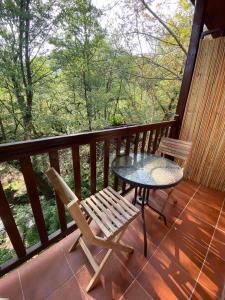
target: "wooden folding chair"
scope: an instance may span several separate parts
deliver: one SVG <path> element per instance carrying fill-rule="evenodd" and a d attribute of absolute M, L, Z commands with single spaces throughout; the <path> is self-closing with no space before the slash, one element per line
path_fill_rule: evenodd
<path fill-rule="evenodd" d="M 177 139 L 168 138 L 166 137 L 162 137 L 159 146 L 157 150 L 157 153 L 164 156 L 167 155 L 176 159 L 177 163 L 182 167 L 184 174 L 185 172 L 185 168 L 187 164 L 188 159 L 190 156 L 191 151 L 192 147 L 192 142 L 185 141 Z M 166 190 L 162 190 L 167 196 L 161 211 L 162 213 L 170 196 L 174 189 L 174 187 L 171 188 Z M 176 203 L 176 201 L 173 202 Z"/>
<path fill-rule="evenodd" d="M 70 251 L 74 250 L 78 243 L 79 243 L 91 265 L 94 270 L 94 274 L 86 289 L 87 292 L 93 288 L 97 281 L 106 263 L 114 250 L 119 251 L 123 251 L 129 253 L 133 252 L 133 248 L 123 244 L 120 240 L 129 223 L 137 217 L 140 213 L 138 209 L 110 187 L 108 187 L 84 200 L 80 201 L 64 181 L 60 175 L 51 167 L 46 173 L 60 199 L 68 208 L 80 231 L 80 235 L 75 241 Z M 108 250 L 99 266 L 85 243 L 88 241 L 91 244 L 98 246 L 102 248 L 107 248 Z M 103 234 L 103 237 L 94 235 L 89 226 L 90 220 L 94 220 L 99 227 Z"/>

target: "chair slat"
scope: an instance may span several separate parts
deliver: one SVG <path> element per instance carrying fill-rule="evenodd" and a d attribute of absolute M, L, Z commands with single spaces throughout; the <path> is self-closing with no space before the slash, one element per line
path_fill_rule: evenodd
<path fill-rule="evenodd" d="M 105 203 L 103 203 L 96 197 L 96 193 L 93 197 L 92 195 L 91 198 L 100 209 L 100 210 L 104 212 L 107 216 L 118 228 L 122 225 L 124 224 L 118 220 L 112 213 L 111 210 L 103 205 Z"/>
<path fill-rule="evenodd" d="M 108 218 L 107 214 L 98 207 L 93 199 L 93 196 L 92 196 L 87 200 L 85 200 L 97 214 L 101 219 L 102 222 L 105 226 L 107 228 L 111 231 L 113 232 L 117 229 Z"/>
<path fill-rule="evenodd" d="M 114 208 L 102 195 L 100 191 L 99 193 L 95 194 L 95 198 L 96 196 L 109 210 L 110 208 L 111 213 L 113 213 L 116 219 L 117 218 L 119 220 L 121 221 L 119 222 L 125 223 L 126 221 L 126 220 L 122 214 L 116 210 Z"/>
<path fill-rule="evenodd" d="M 138 208 L 136 207 L 132 204 L 125 198 L 120 195 L 120 194 L 115 192 L 111 187 L 107 187 L 108 190 L 114 195 L 129 206 L 130 209 L 136 212 L 139 212 Z"/>
<path fill-rule="evenodd" d="M 104 192 L 107 193 L 110 198 L 112 204 L 113 201 L 115 201 L 115 203 L 121 205 L 122 208 L 123 214 L 125 210 L 126 213 L 129 214 L 129 216 L 134 214 L 134 211 L 127 206 L 124 202 L 124 201 L 119 200 L 118 198 L 107 189 L 104 189 Z M 123 208 L 124 210 L 123 212 Z"/>
<path fill-rule="evenodd" d="M 161 140 L 158 150 L 160 152 L 164 154 L 168 155 L 185 160 L 187 159 L 190 153 L 192 147 L 192 143 L 190 142 L 179 140 L 163 137 Z"/>
<path fill-rule="evenodd" d="M 95 213 L 90 206 L 89 206 L 87 201 L 85 201 L 89 199 L 87 199 L 82 201 L 82 205 L 85 209 L 86 211 L 90 216 L 96 223 L 100 228 L 104 234 L 105 234 L 107 238 L 108 237 L 112 234 L 111 233 L 107 227 L 105 227 L 105 226 L 102 222 L 98 215 L 95 214 Z"/>
<path fill-rule="evenodd" d="M 101 191 L 99 192 L 114 208 L 116 210 L 125 217 L 126 220 L 130 218 L 130 215 L 123 209 L 119 206 L 118 206 L 116 202 L 111 199 L 109 195 L 104 191 L 106 190 Z"/>

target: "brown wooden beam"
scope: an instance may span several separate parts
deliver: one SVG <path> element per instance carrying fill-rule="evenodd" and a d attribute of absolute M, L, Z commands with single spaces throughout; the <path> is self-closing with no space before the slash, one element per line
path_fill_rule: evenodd
<path fill-rule="evenodd" d="M 184 115 L 186 105 L 190 88 L 193 73 L 199 45 L 199 43 L 203 29 L 205 12 L 206 8 L 207 0 L 196 0 L 195 7 L 192 29 L 189 47 L 185 67 L 178 102 L 177 106 L 176 113 L 179 117 L 179 120 L 177 128 L 176 136 L 178 139 L 180 131 Z"/>
<path fill-rule="evenodd" d="M 12 143 L 4 144 L 0 144 L 0 162 L 1 162 L 19 159 L 24 156 L 39 154 L 48 152 L 54 150 L 68 148 L 75 144 L 80 145 L 89 144 L 93 141 L 102 141 L 125 136 L 124 137 L 135 134 L 139 132 L 149 131 L 155 129 L 170 126 L 176 126 L 176 121 L 164 121 L 158 123 L 138 125 L 130 126 L 119 128 L 80 133 L 62 136 L 44 138 L 33 140 Z"/>

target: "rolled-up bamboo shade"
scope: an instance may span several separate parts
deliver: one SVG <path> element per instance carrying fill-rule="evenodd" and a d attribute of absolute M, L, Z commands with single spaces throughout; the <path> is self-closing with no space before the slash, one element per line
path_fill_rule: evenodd
<path fill-rule="evenodd" d="M 221 191 L 225 191 L 225 37 L 214 39 L 209 39 L 201 40 L 199 48 L 194 72 L 180 135 L 181 139 L 193 142 L 193 150 L 188 164 L 186 177 L 196 182 Z"/>

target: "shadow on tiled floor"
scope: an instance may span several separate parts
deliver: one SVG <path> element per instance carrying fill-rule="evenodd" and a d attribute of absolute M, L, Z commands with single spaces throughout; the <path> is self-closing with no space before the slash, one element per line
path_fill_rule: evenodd
<path fill-rule="evenodd" d="M 84 291 L 92 275 L 89 265 L 79 246 L 72 254 L 67 252 L 78 232 L 72 234 L 31 260 L 7 275 L 0 280 L 0 296 L 13 300 L 24 299 L 28 300 L 53 299 L 67 300 L 72 299 L 129 299 L 133 300 L 158 299 L 166 300 L 175 299 L 196 299 L 200 300 L 215 299 L 225 299 L 225 207 L 224 200 L 225 194 L 202 187 L 187 181 L 183 181 L 176 187 L 164 212 L 169 220 L 167 228 L 153 211 L 146 209 L 146 219 L 148 235 L 148 258 L 143 257 L 143 246 L 142 223 L 141 218 L 134 221 L 129 228 L 122 239 L 135 248 L 135 252 L 129 257 L 122 253 L 114 253 L 104 270 L 96 287 L 88 294 Z M 95 247 L 91 247 L 91 251 L 99 261 L 104 253 Z M 155 196 L 163 197 L 160 192 Z M 173 204 L 176 199 L 177 205 Z M 128 198 L 132 197 L 131 193 Z"/>

